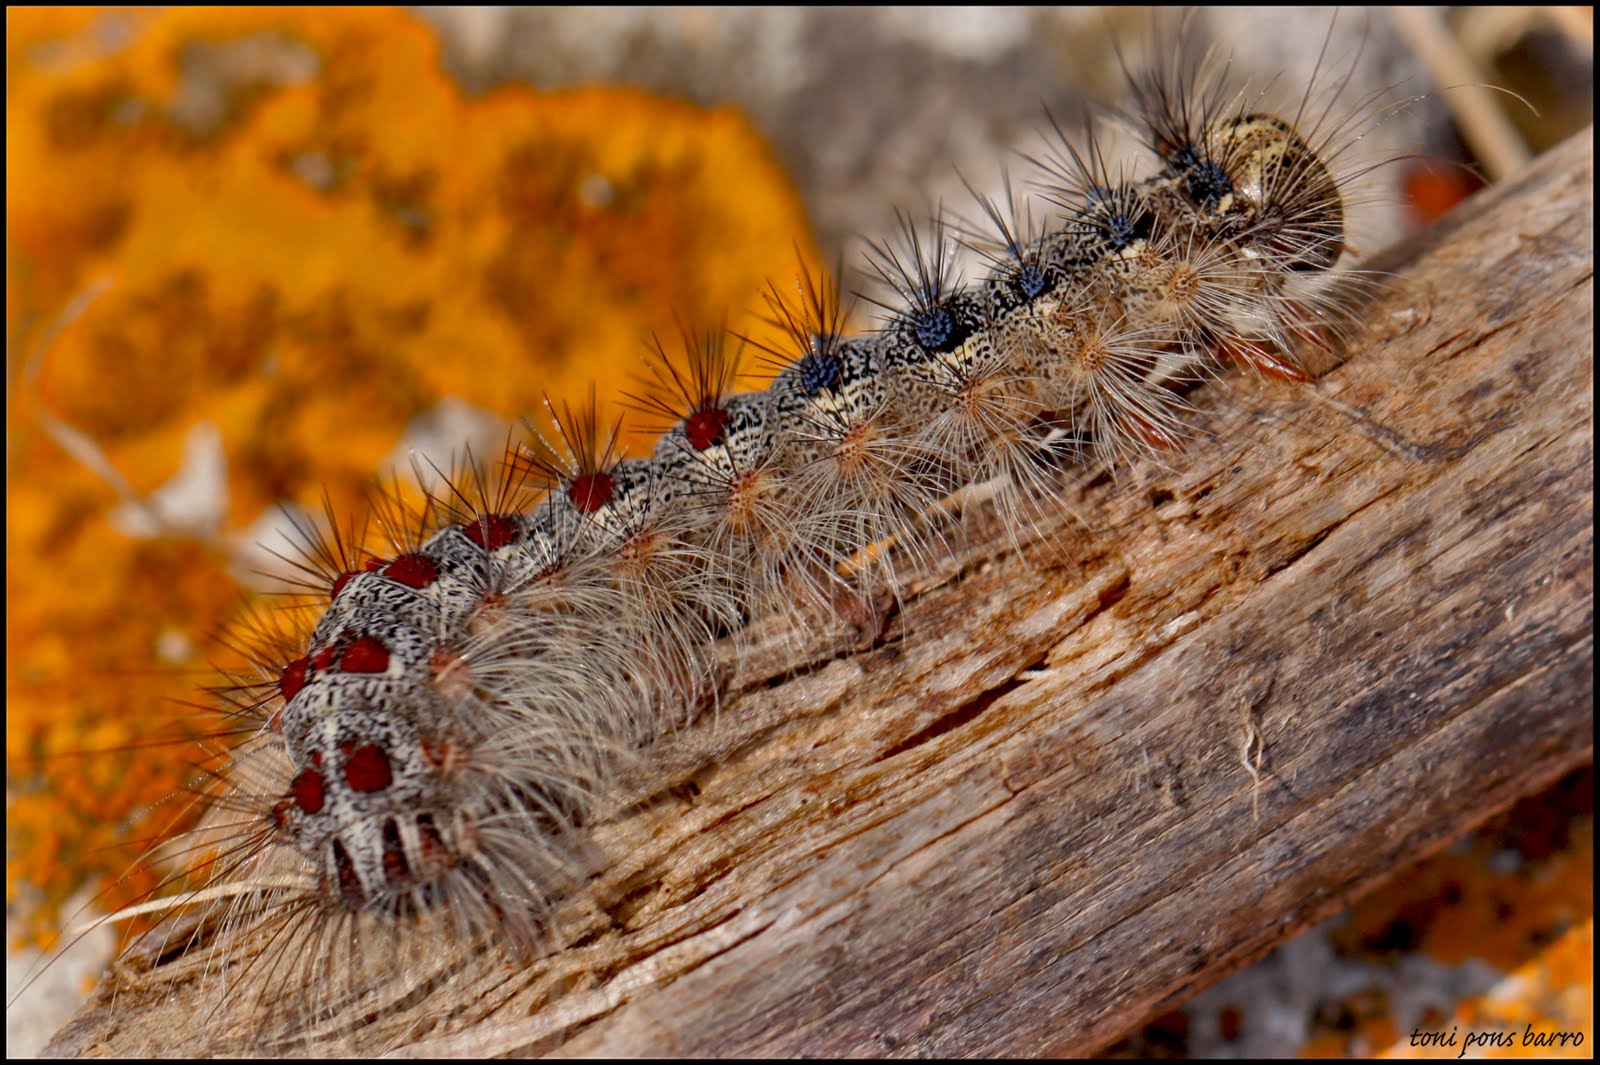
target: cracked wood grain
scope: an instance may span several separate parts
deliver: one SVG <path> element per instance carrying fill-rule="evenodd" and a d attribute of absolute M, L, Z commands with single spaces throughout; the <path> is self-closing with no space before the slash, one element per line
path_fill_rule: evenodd
<path fill-rule="evenodd" d="M 972 525 L 969 546 L 903 602 L 871 649 L 842 654 L 821 634 L 809 649 L 774 635 L 745 658 L 722 703 L 668 745 L 595 838 L 608 861 L 568 914 L 568 949 L 525 970 L 458 958 L 435 993 L 357 1033 L 367 1044 L 411 1054 L 1087 1054 L 1105 1045 L 1566 771 L 1592 758 L 1592 132 L 1584 132 L 1391 256 L 1343 361 L 1306 387 L 1234 374 L 1195 393 L 1203 438 L 1171 463 L 1083 476 L 1014 551 L 1002 529 Z M 103 996 L 56 1039 L 56 1053 L 172 1052 L 176 1046 L 260 1052 L 246 1032 L 201 1031 L 183 996 L 142 991 L 133 965 L 114 1010 Z"/>

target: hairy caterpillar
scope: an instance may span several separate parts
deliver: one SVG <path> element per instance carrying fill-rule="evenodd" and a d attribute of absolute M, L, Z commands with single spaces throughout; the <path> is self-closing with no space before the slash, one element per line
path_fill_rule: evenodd
<path fill-rule="evenodd" d="M 266 850 L 240 848 L 260 895 L 215 895 L 226 936 L 246 931 L 265 913 L 314 945 L 239 975 L 206 974 L 239 990 L 285 978 L 318 986 L 319 1005 L 285 1004 L 285 1019 L 332 1018 L 361 995 L 359 961 L 340 955 L 348 930 L 389 943 L 389 927 L 449 916 L 441 942 L 503 935 L 516 955 L 539 948 L 546 904 L 560 898 L 578 862 L 571 825 L 588 817 L 611 762 L 683 718 L 710 690 L 710 639 L 770 610 L 825 611 L 885 581 L 862 551 L 892 537 L 907 555 L 938 554 L 937 501 L 964 486 L 1005 477 L 1002 499 L 1015 509 L 1039 503 L 1064 463 L 1091 446 L 1136 454 L 1176 443 L 1184 428 L 1179 385 L 1212 371 L 1217 348 L 1286 376 L 1294 338 L 1328 322 L 1301 289 L 1336 258 L 1342 234 L 1332 177 L 1321 161 L 1338 135 L 1256 113 L 1254 99 L 1223 93 L 1189 116 L 1150 92 L 1146 102 L 1162 171 L 1149 181 L 1115 181 L 1092 154 L 1064 161 L 1053 192 L 1064 203 L 1043 237 L 1018 227 L 992 250 L 1004 267 L 982 286 L 956 286 L 944 272 L 949 237 L 914 238 L 877 256 L 886 280 L 901 293 L 878 335 L 843 337 L 835 298 L 819 280 L 790 300 L 787 285 L 774 289 L 774 313 L 795 325 L 797 362 L 764 394 L 730 397 L 713 341 L 695 343 L 678 416 L 652 463 L 616 463 L 588 415 L 558 417 L 552 441 L 535 441 L 502 480 L 435 500 L 422 527 L 375 556 L 336 560 L 324 579 L 336 602 L 313 638 L 263 666 L 289 707 L 261 703 L 262 753 L 245 752 L 229 773 Z M 435 685 L 463 703 L 511 678 L 527 690 L 464 710 L 429 710 L 428 720 L 471 720 L 467 736 L 425 734 L 418 716 L 428 693 L 406 690 L 389 705 L 347 712 L 349 700 L 369 700 L 376 675 L 410 684 L 431 670 Z M 675 513 L 670 501 L 771 482 L 778 488 Z M 482 775 L 461 798 L 430 791 L 429 778 L 456 771 Z M 404 818 L 393 809 L 475 809 L 469 824 Z M 517 741 L 505 750 L 473 732 L 499 715 Z M 366 824 L 349 812 L 374 795 L 396 804 Z M 425 952 L 409 929 L 395 940 L 402 952 Z M 310 822 L 339 808 L 341 824 L 330 832 Z M 411 593 L 436 591 L 437 619 Z M 1230 198 L 1236 187 L 1253 187 L 1254 207 Z M 557 617 L 559 632 L 526 619 Z M 365 942 L 364 959 L 387 951 Z"/>

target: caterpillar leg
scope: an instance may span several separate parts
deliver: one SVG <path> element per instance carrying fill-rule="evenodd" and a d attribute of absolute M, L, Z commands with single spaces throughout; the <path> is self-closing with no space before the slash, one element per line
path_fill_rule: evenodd
<path fill-rule="evenodd" d="M 1263 346 L 1240 337 L 1219 337 L 1216 341 L 1216 350 L 1219 357 L 1237 362 L 1271 377 L 1297 383 L 1304 383 L 1310 380 L 1309 376 L 1285 356 L 1274 353 Z"/>

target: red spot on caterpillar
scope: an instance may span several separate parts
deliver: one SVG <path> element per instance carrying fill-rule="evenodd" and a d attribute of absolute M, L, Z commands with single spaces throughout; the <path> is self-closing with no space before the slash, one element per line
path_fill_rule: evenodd
<path fill-rule="evenodd" d="M 368 793 L 383 790 L 392 782 L 392 771 L 388 757 L 379 746 L 368 744 L 355 749 L 346 760 L 343 770 L 346 781 L 352 789 L 358 792 Z"/>
<path fill-rule="evenodd" d="M 389 653 L 382 643 L 376 638 L 370 635 L 362 635 L 348 645 L 339 659 L 339 666 L 343 671 L 353 673 L 382 673 L 388 669 Z"/>
<path fill-rule="evenodd" d="M 306 657 L 302 657 L 290 663 L 285 667 L 280 675 L 278 685 L 280 693 L 285 701 L 292 700 L 297 693 L 304 687 L 307 679 L 308 661 Z"/>
<path fill-rule="evenodd" d="M 319 671 L 328 669 L 333 664 L 339 648 L 339 641 L 335 641 L 315 653 L 310 659 L 310 667 Z"/>
<path fill-rule="evenodd" d="M 579 511 L 586 514 L 593 514 L 609 501 L 613 488 L 613 481 L 610 475 L 604 471 L 580 475 L 572 481 L 567 489 L 568 498 Z"/>
<path fill-rule="evenodd" d="M 372 558 L 365 563 L 364 568 L 366 572 L 378 572 L 388 561 L 380 558 Z"/>
<path fill-rule="evenodd" d="M 432 584 L 438 576 L 437 564 L 427 556 L 419 554 L 404 554 L 388 563 L 381 573 L 389 579 L 415 589 L 423 589 Z"/>
<path fill-rule="evenodd" d="M 465 535 L 480 547 L 489 552 L 494 552 L 513 542 L 517 534 L 517 525 L 514 519 L 506 515 L 488 514 L 463 525 Z"/>
<path fill-rule="evenodd" d="M 718 442 L 727 422 L 727 413 L 720 409 L 713 408 L 694 411 L 685 423 L 685 435 L 692 447 L 698 451 L 703 451 Z"/>
<path fill-rule="evenodd" d="M 308 814 L 316 814 L 323 808 L 325 801 L 324 779 L 316 769 L 308 768 L 303 770 L 294 778 L 291 789 L 295 805 Z"/>
<path fill-rule="evenodd" d="M 321 751 L 313 751 L 310 757 L 310 760 L 313 766 L 320 767 L 323 762 L 323 757 Z"/>
<path fill-rule="evenodd" d="M 357 571 L 347 571 L 340 574 L 332 583 L 330 594 L 330 599 L 336 599 L 348 583 L 351 578 L 357 575 Z"/>

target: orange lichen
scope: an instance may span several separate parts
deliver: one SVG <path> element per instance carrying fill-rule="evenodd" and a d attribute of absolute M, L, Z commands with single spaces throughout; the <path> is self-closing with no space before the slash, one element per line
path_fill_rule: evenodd
<path fill-rule="evenodd" d="M 1460 964 L 1473 957 L 1504 970 L 1514 969 L 1528 957 L 1530 949 L 1548 938 L 1550 929 L 1563 927 L 1592 913 L 1592 878 L 1577 875 L 1582 869 L 1564 867 L 1587 862 L 1592 851 L 1591 828 L 1586 826 L 1574 833 L 1572 849 L 1539 867 L 1498 874 L 1490 873 L 1492 856 L 1479 850 L 1444 854 L 1417 868 L 1414 874 L 1361 901 L 1353 909 L 1350 923 L 1335 937 L 1336 944 L 1352 953 L 1370 953 L 1396 949 L 1417 949 L 1446 964 Z"/>
<path fill-rule="evenodd" d="M 1224 1050 L 1260 1054 L 1267 1040 L 1289 1030 L 1304 1032 L 1296 1052 L 1302 1057 L 1414 1057 L 1585 1055 L 1593 1038 L 1592 804 L 1593 768 L 1572 772 L 1555 786 L 1520 803 L 1449 850 L 1405 868 L 1342 915 L 1303 934 L 1309 938 L 1233 975 L 1187 1006 L 1163 1015 L 1110 1050 L 1113 1057 L 1213 1056 Z"/>
<path fill-rule="evenodd" d="M 1488 994 L 1459 1004 L 1452 1019 L 1433 1022 L 1432 1028 L 1453 1035 L 1456 1045 L 1413 1047 L 1403 1032 L 1381 1056 L 1399 1058 L 1457 1058 L 1464 1049 L 1468 1033 L 1478 1033 L 1479 1040 L 1492 1033 L 1495 1041 L 1471 1048 L 1469 1055 L 1499 1058 L 1554 1057 L 1591 1058 L 1593 1053 L 1593 919 L 1567 931 L 1508 976 Z"/>
<path fill-rule="evenodd" d="M 1457 1003 L 1453 1016 L 1428 1019 L 1428 1030 L 1458 1035 L 1456 1045 L 1412 1047 L 1411 1033 L 1366 1033 L 1367 1045 L 1395 1057 L 1458 1057 L 1467 1032 L 1496 1033 L 1510 1045 L 1481 1044 L 1467 1051 L 1472 1056 L 1591 1056 L 1593 1033 L 1593 870 L 1592 771 L 1576 773 L 1546 795 L 1523 803 L 1472 837 L 1468 845 L 1434 857 L 1356 904 L 1349 921 L 1334 937 L 1335 945 L 1354 955 L 1376 955 L 1413 949 L 1452 966 L 1474 959 L 1508 973 L 1489 993 Z M 1581 1044 L 1542 1044 L 1538 1033 L 1581 1035 Z"/>
<path fill-rule="evenodd" d="M 169 701 L 194 699 L 220 630 L 238 608 L 239 540 L 278 500 L 316 507 L 325 486 L 339 514 L 361 508 L 368 479 L 415 419 L 449 396 L 509 419 L 598 379 L 602 403 L 630 382 L 646 333 L 721 321 L 761 335 L 767 326 L 738 318 L 767 279 L 816 260 L 792 186 L 744 118 L 611 87 L 548 93 L 510 86 L 469 101 L 441 69 L 435 36 L 407 12 L 381 9 L 184 9 L 82 13 L 8 8 L 7 322 L 13 361 L 8 429 L 8 899 L 28 884 L 55 901 L 86 872 L 120 872 L 127 860 L 106 845 L 153 829 L 138 812 L 179 787 L 193 743 L 135 749 L 153 734 L 204 727 Z M 115 517 L 175 476 L 194 425 L 216 426 L 227 486 L 209 514 L 156 536 Z"/>

